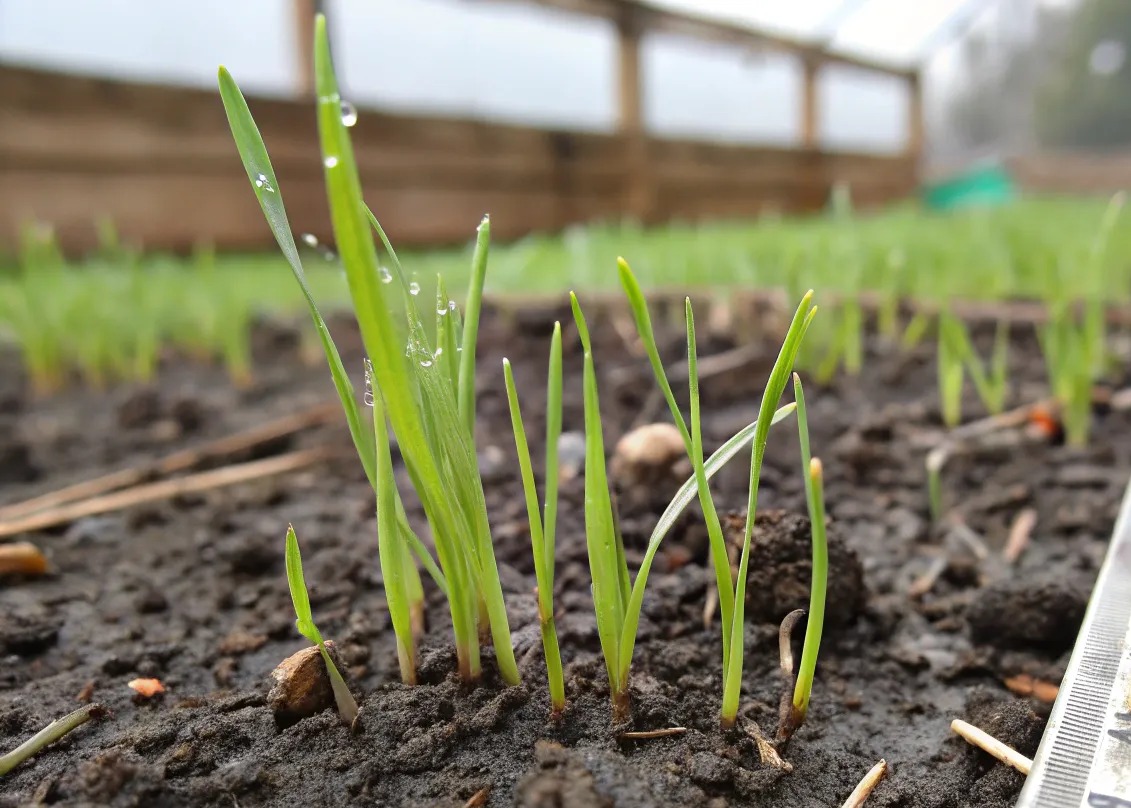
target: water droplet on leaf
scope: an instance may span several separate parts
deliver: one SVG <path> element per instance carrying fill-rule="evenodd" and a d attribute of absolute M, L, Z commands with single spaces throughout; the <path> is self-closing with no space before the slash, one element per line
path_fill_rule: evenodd
<path fill-rule="evenodd" d="M 358 117 L 355 107 L 348 101 L 342 100 L 340 105 L 341 115 L 341 120 L 344 126 L 351 127 L 356 124 Z"/>

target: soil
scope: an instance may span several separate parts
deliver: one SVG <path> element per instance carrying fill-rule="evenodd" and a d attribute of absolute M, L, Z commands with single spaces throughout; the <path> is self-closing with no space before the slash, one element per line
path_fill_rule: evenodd
<path fill-rule="evenodd" d="M 930 525 L 923 467 L 925 449 L 941 438 L 932 347 L 903 351 L 870 336 L 863 374 L 807 387 L 813 450 L 824 462 L 835 580 L 808 721 L 781 751 L 792 772 L 762 763 L 749 732 L 718 730 L 721 656 L 718 619 L 704 628 L 704 603 L 712 584 L 703 525 L 693 507 L 669 536 L 649 583 L 633 665 L 631 729 L 687 728 L 683 735 L 639 741 L 617 739 L 589 596 L 580 474 L 563 481 L 558 538 L 556 609 L 570 704 L 559 722 L 551 722 L 538 628 L 531 555 L 499 364 L 504 351 L 512 358 L 536 458 L 550 322 L 560 317 L 567 333 L 565 429 L 582 429 L 580 355 L 567 308 L 486 316 L 480 342 L 479 441 L 499 562 L 524 684 L 502 687 L 486 653 L 481 686 L 458 682 L 446 606 L 429 582 L 428 630 L 422 644 L 418 687 L 402 686 L 380 583 L 373 497 L 338 423 L 260 448 L 258 455 L 335 442 L 345 450 L 340 461 L 279 477 L 96 517 L 30 536 L 50 557 L 53 572 L 44 578 L 0 578 L 0 749 L 11 748 L 92 694 L 112 715 L 80 728 L 0 780 L 0 806 L 39 804 L 149 806 L 371 805 L 392 806 L 838 806 L 877 759 L 891 764 L 868 808 L 1011 806 L 1023 776 L 955 738 L 948 722 L 962 717 L 1032 756 L 1050 705 L 1009 691 L 1004 680 L 1022 675 L 1055 685 L 1063 673 L 1131 468 L 1131 414 L 1098 414 L 1093 446 L 1078 450 L 1035 439 L 956 456 L 943 476 L 950 517 L 942 528 Z M 286 328 L 262 326 L 257 333 L 258 380 L 250 390 L 233 391 L 220 371 L 169 357 L 157 388 L 70 392 L 41 402 L 30 399 L 15 355 L 0 356 L 0 505 L 238 430 L 333 396 L 326 368 L 303 363 Z M 778 624 L 789 610 L 807 605 L 808 534 L 795 426 L 791 420 L 772 432 L 760 497 L 747 615 L 742 721 L 772 737 L 779 713 Z M 274 666 L 308 644 L 297 634 L 283 572 L 283 538 L 289 522 L 300 537 L 316 620 L 343 660 L 364 709 L 353 733 L 328 709 L 297 721 L 277 721 L 267 701 Z M 616 317 L 591 315 L 608 447 L 635 425 L 667 418 L 646 362 L 623 340 Z M 760 390 L 776 351 L 769 340 L 749 365 L 703 381 L 705 440 L 712 449 L 756 416 Z M 630 564 L 638 562 L 652 525 L 686 470 L 677 467 L 646 486 L 618 480 L 622 523 Z M 1043 365 L 1033 335 L 1019 328 L 1011 352 L 1014 403 L 1044 397 Z M 742 522 L 748 461 L 742 454 L 718 477 L 718 501 L 729 522 Z M 1015 566 L 999 560 L 1013 519 L 1026 507 L 1038 512 L 1032 541 Z M 142 701 L 126 685 L 136 677 L 160 678 L 167 692 Z M 362 366 L 356 334 L 333 325 L 349 367 Z M 701 336 L 702 357 L 734 345 L 726 335 Z M 682 359 L 681 332 L 660 327 L 671 360 Z M 943 570 L 927 593 L 912 597 L 911 588 L 931 568 Z M 971 396 L 967 417 L 982 414 Z"/>

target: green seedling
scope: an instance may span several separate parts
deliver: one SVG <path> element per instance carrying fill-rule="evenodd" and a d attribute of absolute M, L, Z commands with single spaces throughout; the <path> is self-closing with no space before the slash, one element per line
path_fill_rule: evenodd
<path fill-rule="evenodd" d="M 698 397 L 694 320 L 690 303 L 685 301 L 691 405 L 690 428 L 680 413 L 658 354 L 646 304 L 629 266 L 623 260 L 618 263 L 622 281 L 655 374 L 683 437 L 695 472 L 659 520 L 634 582 L 630 580 L 608 487 L 592 348 L 585 320 L 575 295 L 570 297 L 584 352 L 586 448 L 586 529 L 599 634 L 609 676 L 615 723 L 627 720 L 629 708 L 629 674 L 645 586 L 655 552 L 671 525 L 670 514 L 679 512 L 697 495 L 703 507 L 712 544 L 712 554 L 724 617 L 724 695 L 722 723 L 730 727 L 737 712 L 737 684 L 741 677 L 743 604 L 752 520 L 748 525 L 738 583 L 734 589 L 724 546 L 721 561 L 717 550 L 723 540 L 708 485 L 710 477 L 742 445 L 753 437 L 752 490 L 756 488 L 769 427 L 792 412 L 792 404 L 778 411 L 777 404 L 813 311 L 810 292 L 798 308 L 766 389 L 757 421 L 738 434 L 704 464 Z M 756 494 L 751 497 L 751 513 L 756 504 Z"/>
<path fill-rule="evenodd" d="M 997 323 L 992 353 L 988 362 L 984 362 L 974 349 L 968 328 L 962 320 L 947 311 L 939 315 L 939 339 L 948 343 L 945 347 L 948 363 L 960 362 L 973 383 L 979 398 L 990 415 L 1000 414 L 1004 410 L 1008 391 L 1008 364 L 1009 324 L 1003 319 Z M 944 405 L 944 413 L 950 408 L 957 407 L 960 414 L 960 405 L 950 401 Z M 961 395 L 961 386 L 957 385 L 958 393 L 951 389 L 945 391 L 945 395 Z M 949 427 L 957 425 L 948 422 Z"/>
<path fill-rule="evenodd" d="M 823 487 L 823 469 L 819 458 L 811 458 L 804 394 L 799 376 L 793 374 L 803 474 L 805 481 L 806 497 L 811 525 L 812 547 L 812 563 L 810 601 L 802 655 L 788 715 L 784 716 L 779 736 L 790 737 L 805 721 L 811 694 L 824 623 L 828 572 L 828 558 Z"/>
<path fill-rule="evenodd" d="M 559 717 L 565 708 L 564 676 L 555 623 L 553 597 L 555 561 L 555 530 L 558 494 L 558 445 L 562 420 L 562 356 L 560 323 L 555 323 L 551 344 L 547 392 L 545 479 L 544 511 L 539 513 L 538 494 L 516 388 L 510 362 L 504 358 L 504 376 L 526 503 L 537 584 L 538 609 L 551 703 L 551 717 Z"/>
<path fill-rule="evenodd" d="M 341 114 L 341 99 L 330 56 L 325 17 L 315 18 L 314 59 L 318 125 L 335 241 L 346 275 L 354 311 L 371 366 L 373 401 L 378 398 L 430 527 L 451 612 L 460 676 L 469 682 L 480 678 L 480 628 L 491 637 L 501 677 L 512 685 L 519 681 L 492 543 L 474 441 L 474 356 L 479 304 L 489 239 L 489 221 L 481 223 L 467 308 L 459 373 L 453 384 L 453 363 L 442 359 L 444 345 L 433 346 L 417 307 L 418 284 L 408 281 L 385 234 L 364 203 L 350 136 Z M 221 95 L 245 170 L 267 219 L 294 274 L 317 327 L 361 462 L 378 494 L 389 485 L 378 480 L 375 431 L 370 420 L 362 419 L 350 382 L 309 289 L 267 151 L 241 92 L 223 67 L 219 75 Z M 376 232 L 390 261 L 388 267 L 379 263 L 372 231 Z"/>
<path fill-rule="evenodd" d="M 358 716 L 359 708 L 345 681 L 331 658 L 321 634 L 313 620 L 308 594 L 303 573 L 301 557 L 296 535 L 293 528 L 289 525 L 286 537 L 285 561 L 288 584 L 296 615 L 296 626 L 300 634 L 318 647 L 327 670 L 338 711 L 343 723 L 351 727 Z"/>
<path fill-rule="evenodd" d="M 621 282 L 632 311 L 638 334 L 645 349 L 654 375 L 667 403 L 674 422 L 681 435 L 693 469 L 700 506 L 703 512 L 708 532 L 710 552 L 714 569 L 722 619 L 722 642 L 724 671 L 729 660 L 734 591 L 730 563 L 722 527 L 706 478 L 704 464 L 699 405 L 696 341 L 692 308 L 689 297 L 685 302 L 685 314 L 688 354 L 691 430 L 687 425 L 676 399 L 661 360 L 645 296 L 627 262 L 619 258 L 618 265 Z"/>
<path fill-rule="evenodd" d="M 945 425 L 950 428 L 956 427 L 962 420 L 962 397 L 964 377 L 964 358 L 956 343 L 955 332 L 962 327 L 956 319 L 944 314 L 939 317 L 938 324 L 937 369 L 942 418 Z"/>
<path fill-rule="evenodd" d="M 0 756 L 0 777 L 2 777 L 49 745 L 59 740 L 75 729 L 91 720 L 102 718 L 108 713 L 105 708 L 97 704 L 86 705 L 63 717 L 53 721 L 26 741 L 7 753 Z"/>
<path fill-rule="evenodd" d="M 734 616 L 731 622 L 731 651 L 728 667 L 724 672 L 721 723 L 724 728 L 732 727 L 737 719 L 744 653 L 743 638 L 745 595 L 751 543 L 756 513 L 761 470 L 773 414 L 787 383 L 800 345 L 816 311 L 810 290 L 798 306 L 764 391 L 752 448 L 746 521 L 734 600 Z"/>
<path fill-rule="evenodd" d="M 1087 325 L 1076 324 L 1066 304 L 1050 305 L 1049 321 L 1038 329 L 1038 337 L 1045 359 L 1050 387 L 1061 412 L 1066 442 L 1074 446 L 1087 445 L 1091 426 L 1093 377 L 1092 372 L 1092 360 L 1095 343 Z"/>

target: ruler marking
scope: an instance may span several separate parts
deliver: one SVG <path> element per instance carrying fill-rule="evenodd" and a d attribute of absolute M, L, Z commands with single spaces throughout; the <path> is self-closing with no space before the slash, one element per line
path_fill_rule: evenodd
<path fill-rule="evenodd" d="M 1096 582 L 1072 657 L 1027 781 L 1019 797 L 1018 808 L 1131 808 L 1131 483 L 1125 493 L 1111 542 Z"/>

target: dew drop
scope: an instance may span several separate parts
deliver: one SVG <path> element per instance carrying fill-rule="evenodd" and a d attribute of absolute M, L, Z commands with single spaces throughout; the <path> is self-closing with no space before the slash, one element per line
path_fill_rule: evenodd
<path fill-rule="evenodd" d="M 445 305 L 441 305 L 437 308 L 436 312 L 438 316 L 446 316 L 449 312 L 449 308 Z"/>
<path fill-rule="evenodd" d="M 450 311 L 455 312 L 457 309 L 457 305 L 455 301 L 454 300 L 450 300 L 448 304 L 448 307 Z"/>
<path fill-rule="evenodd" d="M 260 172 L 254 182 L 256 187 L 268 192 L 273 192 L 275 191 L 266 175 Z"/>
<path fill-rule="evenodd" d="M 358 117 L 357 112 L 353 104 L 343 99 L 340 104 L 341 120 L 344 126 L 351 127 L 356 124 Z"/>
<path fill-rule="evenodd" d="M 420 285 L 416 281 L 412 281 L 409 285 L 409 290 L 410 294 L 414 295 L 418 295 L 420 291 Z"/>
<path fill-rule="evenodd" d="M 374 406 L 373 379 L 373 365 L 369 359 L 364 359 L 364 365 L 365 371 L 364 376 L 365 382 L 364 403 L 368 406 Z"/>
<path fill-rule="evenodd" d="M 420 362 L 420 366 L 423 368 L 427 368 L 432 366 L 433 362 L 431 359 L 422 359 Z"/>
<path fill-rule="evenodd" d="M 319 242 L 316 236 L 311 233 L 304 233 L 301 238 L 304 243 L 308 246 L 312 248 L 316 248 L 319 246 Z"/>
<path fill-rule="evenodd" d="M 382 283 L 388 284 L 392 282 L 393 276 L 389 268 L 385 266 L 381 266 L 379 269 L 379 277 Z"/>
<path fill-rule="evenodd" d="M 329 155 L 324 158 L 324 164 L 326 168 L 333 168 L 338 165 L 339 160 L 337 156 Z"/>
<path fill-rule="evenodd" d="M 442 347 L 438 347 L 435 352 L 434 357 L 434 359 L 439 360 L 439 359 L 443 352 L 443 348 Z"/>

